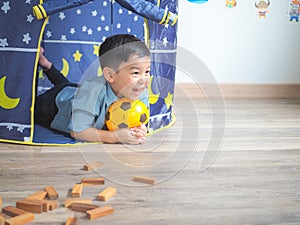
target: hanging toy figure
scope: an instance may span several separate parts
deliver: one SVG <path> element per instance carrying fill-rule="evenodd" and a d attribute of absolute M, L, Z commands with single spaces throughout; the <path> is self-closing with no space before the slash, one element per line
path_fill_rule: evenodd
<path fill-rule="evenodd" d="M 226 7 L 230 9 L 236 7 L 237 3 L 236 0 L 226 0 Z"/>
<path fill-rule="evenodd" d="M 270 1 L 268 0 L 267 1 L 263 0 L 259 0 L 258 4 L 257 2 L 255 2 L 255 6 L 258 10 L 258 17 L 261 18 L 266 18 L 267 11 L 268 12 L 269 12 L 268 8 L 270 5 Z"/>
<path fill-rule="evenodd" d="M 297 0 L 292 0 L 291 5 L 291 7 L 289 13 L 290 17 L 290 21 L 296 20 L 294 21 L 299 22 L 300 6 L 299 8 L 300 2 Z"/>

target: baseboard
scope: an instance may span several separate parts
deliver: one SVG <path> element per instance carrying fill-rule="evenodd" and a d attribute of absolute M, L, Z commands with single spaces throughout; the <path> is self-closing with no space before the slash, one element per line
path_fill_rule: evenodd
<path fill-rule="evenodd" d="M 183 98 L 187 97 L 192 98 L 203 98 L 217 96 L 221 96 L 216 92 L 220 92 L 224 98 L 300 98 L 300 83 L 287 84 L 281 83 L 272 84 L 242 83 L 221 83 L 209 85 L 202 84 L 198 85 L 194 83 L 176 83 L 175 90 L 175 96 Z M 211 93 L 206 93 L 208 90 Z M 206 89 L 207 91 L 203 91 Z"/>

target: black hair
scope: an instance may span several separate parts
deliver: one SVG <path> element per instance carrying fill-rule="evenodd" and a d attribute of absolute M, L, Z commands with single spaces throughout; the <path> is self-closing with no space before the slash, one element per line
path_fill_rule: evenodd
<path fill-rule="evenodd" d="M 138 57 L 142 58 L 147 56 L 150 57 L 150 51 L 146 44 L 138 38 L 132 35 L 128 34 L 119 34 L 108 37 L 101 45 L 99 51 L 99 57 L 101 68 L 108 67 L 112 68 L 117 71 L 119 69 L 119 65 L 123 62 L 127 62 L 130 56 L 134 55 L 138 55 Z"/>

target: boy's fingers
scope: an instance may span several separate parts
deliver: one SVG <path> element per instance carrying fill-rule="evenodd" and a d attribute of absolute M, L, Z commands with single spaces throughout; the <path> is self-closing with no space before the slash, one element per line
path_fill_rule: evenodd
<path fill-rule="evenodd" d="M 143 132 L 139 132 L 131 131 L 131 135 L 134 136 L 138 137 L 136 138 L 141 138 L 145 137 L 145 133 Z"/>

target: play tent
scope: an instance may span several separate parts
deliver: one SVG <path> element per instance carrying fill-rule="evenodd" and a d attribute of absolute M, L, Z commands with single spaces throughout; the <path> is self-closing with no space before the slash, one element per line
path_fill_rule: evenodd
<path fill-rule="evenodd" d="M 151 83 L 149 87 L 150 97 L 149 101 L 150 119 L 148 126 L 151 133 L 171 125 L 174 121 L 172 114 L 172 101 L 174 93 L 175 67 L 176 60 L 177 0 L 154 0 L 148 1 L 120 0 L 116 1 L 102 0 L 72 0 L 59 1 L 55 0 L 44 1 L 32 0 L 0 0 L 0 141 L 28 144 L 73 144 L 77 142 L 67 136 L 49 129 L 34 124 L 34 108 L 35 96 L 50 88 L 51 84 L 38 66 L 38 54 L 40 46 L 44 47 L 47 58 L 72 82 L 79 82 L 97 60 L 98 47 L 105 38 L 113 34 L 122 33 L 128 33 L 133 34 L 146 42 L 150 46 L 152 60 L 151 69 Z M 101 71 L 99 70 L 92 75 L 101 76 Z"/>

